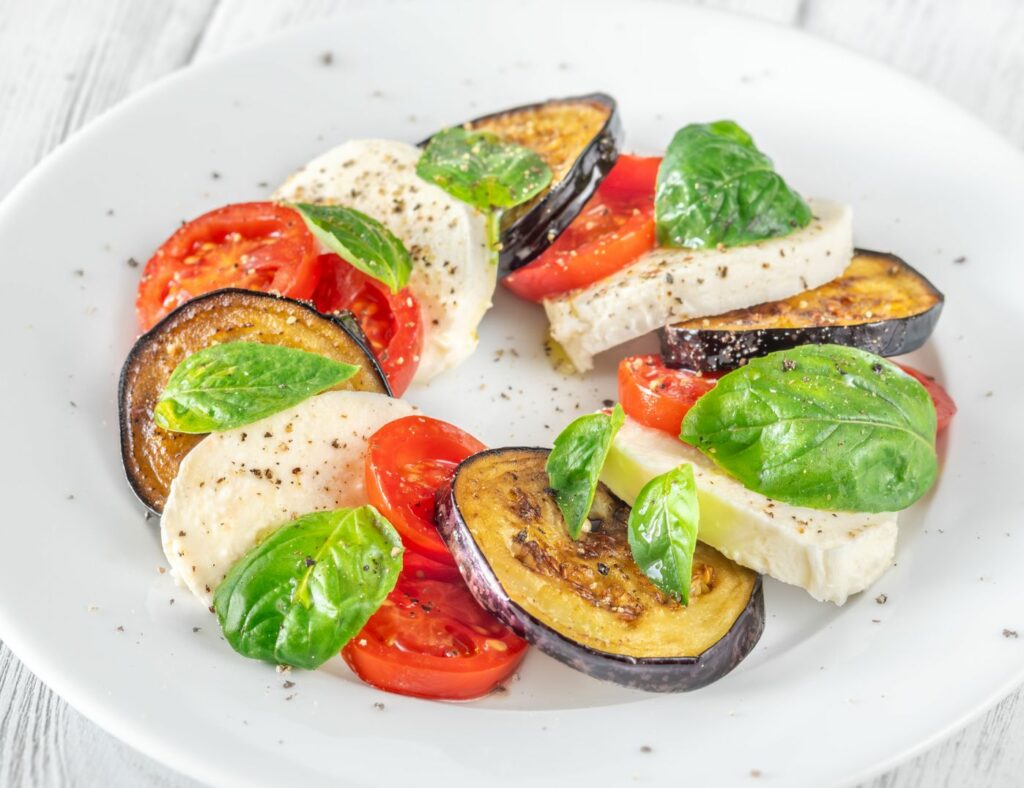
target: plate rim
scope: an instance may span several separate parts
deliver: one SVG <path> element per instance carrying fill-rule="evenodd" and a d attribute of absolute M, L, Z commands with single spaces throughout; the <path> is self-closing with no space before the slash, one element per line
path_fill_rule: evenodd
<path fill-rule="evenodd" d="M 218 768 L 218 762 L 196 759 L 188 749 L 163 742 L 160 736 L 143 725 L 132 725 L 100 690 L 78 683 L 61 669 L 61 660 L 32 644 L 32 635 L 18 626 L 4 604 L 0 603 L 0 639 L 31 673 L 79 713 L 122 742 L 179 775 L 216 784 L 244 784 L 240 774 Z M 274 49 L 290 39 L 302 39 L 321 26 L 339 26 L 347 17 L 347 8 L 341 7 L 324 18 L 306 21 L 172 71 L 127 95 L 83 124 L 29 169 L 0 201 L 0 220 L 13 211 L 38 180 L 57 167 L 85 141 L 103 132 L 137 104 L 148 102 L 179 81 L 216 71 L 226 62 L 245 58 L 265 49 Z M 942 111 L 951 112 L 1002 150 L 1000 156 L 1010 155 L 1024 166 L 1024 152 L 982 119 L 929 84 L 865 54 L 783 22 L 750 17 L 733 10 L 676 4 L 666 0 L 639 0 L 642 5 L 668 7 L 682 16 L 712 17 L 753 30 L 770 27 L 774 34 L 799 39 L 806 45 L 841 52 L 842 56 L 899 82 L 925 97 Z M 973 703 L 969 709 L 909 747 L 896 746 L 888 756 L 840 781 L 841 785 L 853 786 L 896 768 L 937 745 L 982 716 L 1024 684 L 1024 658 L 1015 671 L 984 698 Z M 570 0 L 577 6 L 616 5 L 615 0 Z M 465 5 L 467 0 L 443 0 L 447 6 Z M 382 5 L 399 5 L 403 0 L 392 0 Z"/>

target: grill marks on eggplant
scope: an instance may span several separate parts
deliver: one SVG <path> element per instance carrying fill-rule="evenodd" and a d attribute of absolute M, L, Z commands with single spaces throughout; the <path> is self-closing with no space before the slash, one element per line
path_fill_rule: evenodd
<path fill-rule="evenodd" d="M 550 655 L 594 677 L 650 691 L 681 691 L 700 687 L 723 676 L 750 652 L 763 631 L 764 613 L 760 577 L 703 544 L 697 545 L 692 582 L 694 595 L 688 608 L 661 593 L 633 563 L 627 539 L 629 507 L 600 485 L 588 529 L 575 543 L 569 536 L 545 474 L 546 449 L 498 449 L 479 454 L 461 463 L 450 489 L 438 494 L 438 525 L 479 602 L 508 626 Z"/>
<path fill-rule="evenodd" d="M 540 504 L 531 501 L 523 487 L 516 486 L 509 490 L 512 513 L 524 521 L 524 528 L 513 536 L 509 549 L 515 559 L 532 571 L 566 585 L 569 591 L 595 607 L 610 611 L 626 622 L 637 621 L 651 605 L 679 606 L 677 602 L 647 582 L 631 557 L 627 539 L 629 508 L 603 488 L 598 491 L 589 528 L 577 542 L 566 537 L 565 529 L 551 523 L 551 507 L 558 507 L 553 494 L 547 489 L 542 490 L 545 500 Z M 708 590 L 715 571 L 704 564 L 694 564 L 694 578 L 707 578 L 707 582 L 695 582 L 697 593 Z M 541 519 L 541 505 L 549 515 L 547 520 Z M 524 511 L 536 516 L 522 518 Z"/>
<path fill-rule="evenodd" d="M 572 221 L 590 198 L 617 158 L 623 140 L 623 131 L 616 101 L 608 94 L 595 93 L 556 99 L 504 110 L 463 123 L 468 129 L 492 132 L 502 139 L 529 148 L 539 154 L 552 170 L 552 183 L 546 191 L 532 200 L 505 213 L 502 218 L 502 247 L 499 261 L 506 270 L 524 265 L 542 252 Z"/>
<path fill-rule="evenodd" d="M 356 323 L 345 316 L 325 317 L 307 304 L 270 294 L 236 289 L 224 289 L 201 296 L 178 308 L 137 341 L 123 366 L 119 387 L 119 411 L 122 457 L 127 479 L 140 500 L 155 513 L 161 513 L 180 462 L 204 436 L 169 432 L 158 427 L 153 420 L 153 410 L 174 368 L 188 355 L 215 344 L 234 341 L 251 341 L 297 348 L 362 367 L 361 371 L 337 388 L 391 394 L 382 373 L 362 339 Z"/>
<path fill-rule="evenodd" d="M 661 330 L 662 353 L 667 365 L 706 372 L 724 371 L 737 367 L 747 359 L 805 344 L 843 344 L 885 356 L 902 355 L 920 347 L 932 333 L 941 313 L 944 297 L 926 278 L 896 255 L 856 249 L 852 262 L 842 276 L 822 286 L 785 299 L 736 310 L 712 317 L 695 319 L 671 325 Z M 785 265 L 785 260 L 779 260 L 765 265 Z"/>

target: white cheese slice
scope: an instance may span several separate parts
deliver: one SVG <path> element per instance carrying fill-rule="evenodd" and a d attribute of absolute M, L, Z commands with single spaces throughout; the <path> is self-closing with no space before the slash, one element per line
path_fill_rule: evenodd
<path fill-rule="evenodd" d="M 408 286 L 421 306 L 424 328 L 424 344 L 414 382 L 424 383 L 465 360 L 478 344 L 477 328 L 489 306 L 496 285 L 497 267 L 491 262 L 486 240 L 485 215 L 415 175 L 420 152 L 415 146 L 391 140 L 351 140 L 317 157 L 287 179 L 273 195 L 277 200 L 348 205 L 382 222 L 408 247 L 414 264 Z"/>
<path fill-rule="evenodd" d="M 784 298 L 821 285 L 841 275 L 853 256 L 851 207 L 823 200 L 808 200 L 814 216 L 809 226 L 784 237 L 732 248 L 696 250 L 657 248 L 632 264 L 590 286 L 544 301 L 552 336 L 560 345 L 580 372 L 591 369 L 596 354 L 677 321 L 719 314 L 727 311 Z"/>
<path fill-rule="evenodd" d="M 808 591 L 815 599 L 843 604 L 849 595 L 865 590 L 893 564 L 897 535 L 897 515 L 893 513 L 869 514 L 825 511 L 793 506 L 772 500 L 743 486 L 716 466 L 696 449 L 660 430 L 650 429 L 628 418 L 615 438 L 601 478 L 615 494 L 631 505 L 645 482 L 686 462 L 693 466 L 700 507 L 699 538 L 740 564 Z"/>
<path fill-rule="evenodd" d="M 289 409 L 246 426 L 207 436 L 185 457 L 173 482 L 161 521 L 162 545 L 174 575 L 208 606 L 213 593 L 232 565 L 273 528 L 310 512 L 365 505 L 364 460 L 368 438 L 386 423 L 416 412 L 406 402 L 377 393 L 340 391 L 321 394 Z"/>

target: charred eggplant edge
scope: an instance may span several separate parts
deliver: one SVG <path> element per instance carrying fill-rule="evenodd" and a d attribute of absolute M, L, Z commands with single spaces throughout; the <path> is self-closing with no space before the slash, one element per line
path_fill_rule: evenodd
<path fill-rule="evenodd" d="M 675 692 L 699 689 L 721 678 L 733 670 L 751 652 L 763 633 L 765 618 L 762 575 L 758 574 L 746 605 L 723 636 L 699 655 L 679 657 L 637 657 L 602 651 L 577 643 L 538 619 L 513 600 L 497 577 L 487 557 L 476 543 L 460 511 L 455 493 L 458 476 L 467 465 L 484 457 L 510 451 L 548 454 L 549 450 L 537 447 L 502 447 L 481 452 L 468 458 L 458 465 L 450 483 L 438 491 L 436 522 L 438 529 L 452 553 L 466 583 L 477 602 L 518 635 L 553 658 L 594 678 L 649 692 Z"/>
<path fill-rule="evenodd" d="M 128 373 L 141 350 L 149 343 L 158 339 L 166 327 L 181 311 L 211 299 L 226 295 L 241 294 L 251 297 L 272 299 L 276 302 L 287 302 L 306 310 L 323 319 L 328 320 L 344 331 L 363 352 L 369 364 L 369 369 L 379 380 L 388 396 L 393 396 L 391 389 L 379 363 L 370 349 L 362 330 L 353 331 L 353 323 L 358 327 L 352 314 L 329 315 L 319 312 L 311 303 L 269 293 L 238 288 L 222 288 L 193 298 L 169 313 L 150 329 L 136 339 L 122 364 L 117 387 L 119 435 L 122 468 L 133 493 L 149 512 L 159 517 L 161 513 L 144 494 L 134 473 L 127 462 L 131 449 L 130 434 L 130 416 L 125 406 Z"/>
<path fill-rule="evenodd" d="M 895 254 L 855 248 L 854 255 L 870 255 L 889 259 L 923 282 L 937 297 L 938 301 L 926 310 L 904 316 L 869 322 L 788 328 L 706 329 L 685 329 L 670 325 L 659 329 L 659 343 L 665 366 L 700 372 L 725 372 L 739 367 L 749 359 L 806 344 L 837 344 L 854 347 L 886 357 L 906 354 L 921 347 L 933 332 L 941 315 L 945 299 L 944 295 L 928 278 Z"/>
<path fill-rule="evenodd" d="M 507 273 L 528 263 L 544 251 L 569 225 L 580 212 L 617 160 L 623 141 L 623 128 L 616 101 L 611 95 L 601 92 L 549 99 L 502 110 L 464 121 L 462 125 L 470 125 L 500 116 L 526 111 L 552 103 L 593 102 L 604 104 L 611 112 L 600 130 L 591 140 L 576 159 L 564 177 L 548 191 L 532 209 L 503 232 L 499 261 L 500 271 Z M 430 140 L 429 136 L 418 144 L 424 148 Z"/>

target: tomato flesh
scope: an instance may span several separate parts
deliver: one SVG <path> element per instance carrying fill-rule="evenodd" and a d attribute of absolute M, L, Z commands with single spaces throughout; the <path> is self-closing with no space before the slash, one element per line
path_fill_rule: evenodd
<path fill-rule="evenodd" d="M 226 287 L 234 287 L 276 293 L 300 299 L 310 298 L 316 284 L 317 244 L 300 215 L 292 209 L 269 202 L 231 204 L 207 213 L 185 224 L 168 239 L 147 262 L 139 286 L 136 304 L 137 317 L 141 330 L 147 330 L 174 309 L 202 294 Z"/>
<path fill-rule="evenodd" d="M 455 563 L 434 527 L 435 503 L 438 490 L 448 486 L 459 461 L 486 448 L 479 441 L 451 424 L 421 416 L 410 416 L 387 424 L 370 437 L 366 461 L 366 485 L 370 501 L 395 526 L 407 548 L 402 571 L 396 587 L 359 634 L 342 649 L 342 657 L 365 682 L 390 692 L 436 699 L 471 699 L 491 691 L 514 671 L 526 652 L 526 643 L 481 608 L 463 582 Z"/>
<path fill-rule="evenodd" d="M 369 439 L 366 457 L 365 482 L 370 502 L 394 525 L 407 548 L 438 562 L 453 566 L 454 562 L 434 523 L 436 491 L 449 481 L 458 463 L 487 447 L 467 433 L 445 422 L 421 416 L 408 416 L 385 425 Z"/>
<path fill-rule="evenodd" d="M 343 648 L 342 655 L 351 668 L 367 683 L 390 692 L 428 698 L 462 700 L 478 697 L 489 692 L 512 674 L 526 653 L 526 643 L 497 621 L 479 606 L 464 584 L 430 579 L 414 579 L 403 572 L 394 590 L 358 635 Z"/>
<path fill-rule="evenodd" d="M 457 566 L 452 562 L 446 562 L 436 561 L 412 550 L 406 550 L 403 557 L 403 575 L 412 579 L 422 580 L 426 579 L 457 583 L 462 582 L 462 576 Z"/>
<path fill-rule="evenodd" d="M 654 200 L 658 170 L 662 161 L 662 156 L 644 157 L 623 154 L 616 160 L 616 164 L 601 183 L 599 188 L 605 198 L 620 200 L 643 198 Z"/>
<path fill-rule="evenodd" d="M 937 434 L 941 432 L 948 427 L 957 410 L 957 406 L 952 398 L 944 388 L 934 377 L 907 365 L 897 364 L 900 368 L 920 382 L 928 392 L 931 397 L 936 410 L 937 426 Z"/>
<path fill-rule="evenodd" d="M 318 311 L 328 314 L 344 310 L 352 311 L 358 321 L 380 363 L 395 396 L 400 396 L 407 390 L 418 367 L 423 341 L 423 328 L 419 305 L 407 287 L 395 294 L 385 285 L 355 268 L 336 254 L 323 254 L 318 259 L 319 280 L 311 297 Z"/>
<path fill-rule="evenodd" d="M 501 281 L 505 286 L 524 299 L 538 301 L 593 284 L 625 267 L 655 246 L 654 189 L 659 159 L 627 156 L 620 156 L 612 170 L 598 188 L 596 193 L 570 225 L 538 258 L 508 275 Z"/>
<path fill-rule="evenodd" d="M 618 389 L 619 399 L 626 414 L 643 425 L 667 432 L 675 436 L 679 435 L 683 419 L 688 411 L 702 395 L 714 387 L 717 377 L 706 374 L 699 375 L 685 370 L 667 368 L 657 354 L 624 358 L 618 366 Z"/>

